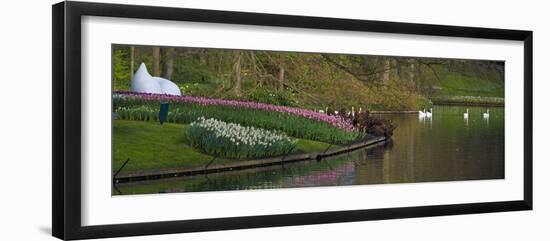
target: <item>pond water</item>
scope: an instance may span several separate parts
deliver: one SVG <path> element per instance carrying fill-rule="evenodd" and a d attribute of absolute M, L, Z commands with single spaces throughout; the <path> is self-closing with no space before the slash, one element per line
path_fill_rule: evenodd
<path fill-rule="evenodd" d="M 118 185 L 112 194 L 125 194 L 179 192 L 280 188 L 398 183 L 467 180 L 494 179 L 504 178 L 504 108 L 490 107 L 490 118 L 483 118 L 486 107 L 434 106 L 432 118 L 419 118 L 418 114 L 384 114 L 379 116 L 393 120 L 398 126 L 390 142 L 320 161 L 312 161 L 231 172 L 194 176 Z M 469 118 L 465 119 L 463 113 L 469 108 Z"/>

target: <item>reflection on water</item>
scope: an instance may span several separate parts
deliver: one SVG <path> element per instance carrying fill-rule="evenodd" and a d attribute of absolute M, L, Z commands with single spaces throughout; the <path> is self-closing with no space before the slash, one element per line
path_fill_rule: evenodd
<path fill-rule="evenodd" d="M 464 180 L 497 179 L 504 178 L 504 108 L 490 108 L 489 118 L 482 117 L 487 108 L 469 107 L 469 116 L 465 118 L 466 107 L 448 106 L 435 106 L 431 118 L 421 118 L 415 114 L 385 114 L 384 117 L 391 119 L 398 125 L 391 142 L 320 161 L 312 161 L 231 172 L 203 175 L 129 184 L 122 184 L 117 186 L 122 194 L 172 192 L 212 191 L 229 190 L 350 185 Z"/>

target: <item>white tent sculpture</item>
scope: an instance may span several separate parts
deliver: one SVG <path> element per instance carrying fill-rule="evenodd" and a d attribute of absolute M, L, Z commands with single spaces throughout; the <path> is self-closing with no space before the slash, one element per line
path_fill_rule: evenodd
<path fill-rule="evenodd" d="M 135 92 L 148 93 L 163 94 L 176 95 L 181 96 L 181 92 L 178 86 L 174 83 L 167 79 L 159 77 L 154 77 L 149 74 L 146 67 L 142 62 L 140 66 L 134 75 L 131 82 L 131 91 Z"/>

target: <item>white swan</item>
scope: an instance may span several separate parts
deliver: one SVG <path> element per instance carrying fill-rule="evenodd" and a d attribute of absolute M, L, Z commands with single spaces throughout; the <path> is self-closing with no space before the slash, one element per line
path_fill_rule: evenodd
<path fill-rule="evenodd" d="M 483 112 L 483 117 L 484 119 L 488 119 L 490 117 L 489 110 L 488 108 L 484 114 Z"/>
<path fill-rule="evenodd" d="M 469 109 L 467 108 L 466 112 L 464 114 L 464 119 L 468 119 L 469 117 Z"/>
<path fill-rule="evenodd" d="M 154 77 L 149 74 L 146 67 L 142 62 L 140 66 L 134 75 L 131 82 L 131 91 L 135 92 L 148 93 L 163 94 L 176 95 L 181 96 L 181 92 L 178 86 L 174 83 L 167 79 L 159 77 Z"/>
<path fill-rule="evenodd" d="M 419 118 L 424 118 L 426 116 L 426 112 L 424 108 L 423 111 L 418 111 Z"/>
<path fill-rule="evenodd" d="M 431 108 L 430 107 L 430 112 L 427 112 L 425 113 L 427 118 L 431 118 L 432 116 L 433 109 Z"/>

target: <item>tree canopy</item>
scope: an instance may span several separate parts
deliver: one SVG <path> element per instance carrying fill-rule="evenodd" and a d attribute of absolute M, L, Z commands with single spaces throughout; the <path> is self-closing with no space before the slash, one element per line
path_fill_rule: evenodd
<path fill-rule="evenodd" d="M 235 50 L 196 48 L 117 45 L 113 46 L 113 81 L 115 90 L 128 90 L 133 73 L 140 63 L 145 63 L 153 75 L 167 78 L 178 84 L 184 95 L 204 96 L 233 99 L 246 99 L 283 105 L 311 108 L 348 108 L 352 106 L 373 109 L 412 110 L 429 105 L 431 96 L 450 95 L 462 95 L 504 97 L 504 62 L 494 61 L 431 58 L 313 53 L 281 52 L 254 50 Z"/>

